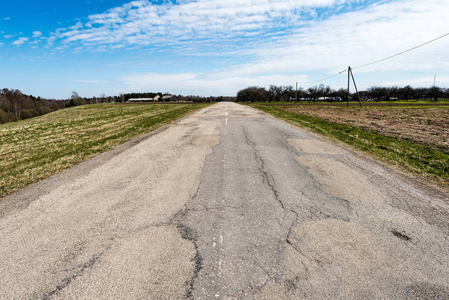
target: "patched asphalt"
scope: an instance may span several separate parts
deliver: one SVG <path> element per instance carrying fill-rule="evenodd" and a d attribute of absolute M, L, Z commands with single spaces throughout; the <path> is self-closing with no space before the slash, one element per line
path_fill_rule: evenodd
<path fill-rule="evenodd" d="M 246 106 L 230 103 L 218 103 L 195 113 L 133 143 L 105 154 L 41 183 L 29 187 L 5 199 L 0 204 L 0 299 L 34 298 L 133 299 L 137 298 L 156 299 L 449 299 L 449 199 L 448 194 L 350 150 Z"/>

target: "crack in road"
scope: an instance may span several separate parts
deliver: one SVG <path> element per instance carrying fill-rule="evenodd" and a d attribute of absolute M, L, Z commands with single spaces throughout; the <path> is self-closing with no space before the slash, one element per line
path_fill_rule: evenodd
<path fill-rule="evenodd" d="M 278 190 L 276 188 L 276 184 L 274 178 L 268 172 L 265 167 L 265 162 L 261 155 L 259 153 L 256 147 L 256 144 L 252 141 L 251 140 L 247 131 L 245 127 L 243 127 L 242 130 L 245 137 L 245 140 L 248 146 L 252 147 L 255 158 L 255 159 L 258 164 L 259 173 L 262 174 L 262 179 L 263 183 L 268 185 L 274 196 L 274 197 L 285 212 L 286 209 L 285 206 L 283 202 L 280 198 L 280 194 Z"/>
<path fill-rule="evenodd" d="M 195 263 L 194 270 L 194 274 L 191 279 L 186 282 L 186 290 L 185 297 L 189 299 L 193 297 L 194 283 L 197 277 L 203 266 L 203 260 L 199 252 L 197 241 L 197 236 L 195 232 L 190 228 L 184 225 L 178 224 L 177 227 L 183 239 L 190 241 L 194 244 L 195 250 L 194 265 Z"/>
<path fill-rule="evenodd" d="M 85 271 L 93 267 L 94 265 L 100 258 L 109 248 L 108 246 L 104 251 L 93 256 L 89 261 L 82 265 L 75 268 L 74 269 L 78 269 L 78 271 L 74 271 L 74 273 L 70 276 L 63 279 L 62 280 L 60 284 L 59 284 L 52 290 L 43 294 L 41 298 L 46 300 L 49 299 L 63 290 L 69 286 L 73 280 L 83 275 Z"/>
<path fill-rule="evenodd" d="M 358 299 L 374 298 L 391 299 L 405 297 L 437 295 L 444 300 L 449 294 L 448 268 L 449 252 L 447 194 L 427 190 L 377 164 L 354 155 L 348 151 L 343 155 L 324 153 L 335 147 L 309 133 L 271 118 L 248 107 L 232 103 L 220 103 L 180 122 L 114 158 L 110 162 L 102 161 L 94 169 L 78 168 L 76 180 L 70 177 L 64 185 L 54 184 L 40 198 L 30 194 L 32 205 L 2 214 L 0 220 L 1 241 L 0 298 L 10 299 L 35 297 L 45 299 L 78 297 L 83 298 L 108 298 L 195 299 L 291 299 L 295 298 Z M 354 189 L 347 184 L 358 176 L 345 176 L 342 165 L 367 178 L 366 185 L 375 187 L 382 201 L 360 203 L 357 192 L 363 193 L 363 188 L 355 188 L 353 202 L 328 189 L 320 178 L 328 176 L 332 181 L 343 179 L 337 188 Z M 312 161 L 323 167 L 320 173 L 314 171 Z M 292 145 L 306 145 L 303 150 Z"/>

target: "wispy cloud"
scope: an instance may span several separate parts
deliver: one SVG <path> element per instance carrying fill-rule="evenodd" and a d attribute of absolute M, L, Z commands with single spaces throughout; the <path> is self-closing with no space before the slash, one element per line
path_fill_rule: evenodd
<path fill-rule="evenodd" d="M 17 45 L 18 45 L 18 46 L 23 44 L 29 40 L 30 39 L 26 37 L 22 37 L 20 38 L 12 43 L 12 44 Z"/>
<path fill-rule="evenodd" d="M 6 21 L 10 20 L 10 17 L 6 17 L 1 20 Z"/>
<path fill-rule="evenodd" d="M 42 32 L 40 31 L 34 31 L 32 36 L 34 37 L 32 38 L 36 38 L 42 36 Z"/>
<path fill-rule="evenodd" d="M 245 52 L 255 59 L 228 71 L 236 75 L 247 74 L 265 74 L 282 73 L 301 70 L 305 72 L 316 70 L 327 70 L 331 73 L 335 73 L 350 66 L 354 67 L 387 57 L 423 43 L 448 32 L 444 15 L 449 15 L 449 7 L 445 1 L 433 0 L 423 3 L 418 0 L 410 0 L 376 4 L 364 9 L 333 16 L 326 20 L 311 20 L 306 27 L 298 28 L 288 37 L 274 38 L 259 47 L 253 47 Z M 359 72 L 365 72 L 383 70 L 417 70 L 435 68 L 448 68 L 449 64 L 446 53 L 449 46 L 449 37 L 386 62 L 357 70 Z"/>
<path fill-rule="evenodd" d="M 182 43 L 201 42 L 205 41 L 224 43 L 239 38 L 252 38 L 283 33 L 294 27 L 299 26 L 317 14 L 315 9 L 357 1 L 331 0 L 308 0 L 304 1 L 286 0 L 266 0 L 244 1 L 231 0 L 227 1 L 214 0 L 183 1 L 176 4 L 153 4 L 148 0 L 132 1 L 120 7 L 112 9 L 105 13 L 89 16 L 88 21 L 84 23 L 79 23 L 71 28 L 61 29 L 53 34 L 65 44 L 81 43 L 87 46 L 95 46 L 103 44 L 138 45 L 150 45 L 154 46 L 175 45 Z"/>
<path fill-rule="evenodd" d="M 102 86 L 102 90 L 124 88 L 119 91 L 169 91 L 175 93 L 209 95 L 232 95 L 242 88 L 252 85 L 267 87 L 271 84 L 284 85 L 298 83 L 304 87 L 319 84 L 318 80 L 337 73 L 350 66 L 355 67 L 393 55 L 447 33 L 448 0 L 225 0 L 169 0 L 159 1 L 137 0 L 98 14 L 75 20 L 72 26 L 56 29 L 48 35 L 39 31 L 31 32 L 26 39 L 23 34 L 1 34 L 18 46 L 25 43 L 30 47 L 40 47 L 38 43 L 47 42 L 41 55 L 58 59 L 68 52 L 76 55 L 70 56 L 76 64 L 78 58 L 101 57 L 102 68 L 92 71 L 94 80 L 66 80 L 72 84 L 76 82 L 93 90 L 97 84 Z M 377 73 L 389 71 L 400 72 L 436 70 L 447 70 L 449 63 L 447 56 L 449 36 L 436 42 L 390 60 L 363 68 L 356 69 L 356 73 L 373 76 Z M 411 84 L 421 85 L 424 79 L 409 75 Z M 103 82 L 104 74 L 118 74 L 116 78 Z M 379 75 L 375 81 L 366 81 L 368 86 L 383 83 Z M 104 56 L 92 52 L 107 52 Z M 397 82 L 402 82 L 390 75 Z"/>
<path fill-rule="evenodd" d="M 239 68 L 248 72 L 275 72 L 294 67 L 305 70 L 325 68 L 332 69 L 341 66 L 362 64 L 373 59 L 377 59 L 423 42 L 442 33 L 447 28 L 446 19 L 449 14 L 449 7 L 446 0 L 431 0 L 424 2 L 420 0 L 391 1 L 323 0 L 257 0 L 251 1 L 231 0 L 227 1 L 213 0 L 182 1 L 175 4 L 154 4 L 146 0 L 138 0 L 112 9 L 103 14 L 91 15 L 86 22 L 79 22 L 73 26 L 55 31 L 48 39 L 50 46 L 55 42 L 60 42 L 59 47 L 77 46 L 89 50 L 119 49 L 138 46 L 153 49 L 166 49 L 186 55 L 243 56 L 251 56 L 252 63 Z M 444 63 L 448 61 L 440 54 L 432 58 Z M 440 44 L 433 47 L 445 48 L 446 44 Z"/>
<path fill-rule="evenodd" d="M 220 88 L 227 91 L 246 85 L 257 85 L 272 84 L 298 81 L 307 85 L 318 79 L 303 75 L 316 70 L 324 70 L 328 73 L 338 72 L 350 65 L 357 66 L 397 53 L 424 42 L 444 33 L 449 7 L 446 0 L 429 0 L 424 3 L 420 0 L 390 1 L 348 1 L 326 0 L 313 1 L 271 0 L 239 1 L 200 0 L 196 1 L 183 1 L 176 4 L 152 4 L 148 1 L 135 1 L 101 14 L 89 16 L 87 23 L 80 22 L 69 28 L 58 30 L 52 37 L 52 41 L 59 41 L 66 45 L 76 44 L 79 50 L 91 47 L 97 49 L 125 48 L 131 46 L 142 46 L 150 49 L 159 48 L 187 55 L 232 57 L 234 63 L 227 68 L 217 71 L 209 71 L 208 76 L 195 73 L 166 74 L 148 74 L 125 77 L 121 80 L 132 90 L 141 90 L 150 83 L 156 87 L 181 86 L 189 91 Z M 449 43 L 449 38 L 429 46 L 387 62 L 358 70 L 364 72 L 383 70 L 411 70 L 449 66 L 446 53 Z M 322 14 L 319 8 L 326 8 Z"/>

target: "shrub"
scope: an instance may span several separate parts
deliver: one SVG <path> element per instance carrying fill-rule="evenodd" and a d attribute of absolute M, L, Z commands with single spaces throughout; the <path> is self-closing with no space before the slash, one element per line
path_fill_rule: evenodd
<path fill-rule="evenodd" d="M 60 109 L 60 107 L 57 103 L 53 103 L 51 106 L 51 108 L 54 112 L 55 111 Z"/>
<path fill-rule="evenodd" d="M 0 124 L 2 124 L 8 122 L 8 116 L 1 108 L 0 110 Z"/>
<path fill-rule="evenodd" d="M 27 119 L 32 118 L 39 115 L 39 113 L 36 109 L 32 108 L 34 109 L 22 109 L 20 117 L 23 119 Z"/>
<path fill-rule="evenodd" d="M 43 107 L 43 114 L 47 114 L 55 110 L 51 109 L 53 108 L 48 107 Z M 59 110 L 59 105 L 58 108 Z"/>

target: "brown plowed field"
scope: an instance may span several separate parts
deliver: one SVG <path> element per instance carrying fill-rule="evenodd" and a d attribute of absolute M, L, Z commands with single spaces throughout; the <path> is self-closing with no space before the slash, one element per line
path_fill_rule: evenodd
<path fill-rule="evenodd" d="M 412 140 L 420 144 L 427 145 L 437 150 L 449 151 L 449 106 L 440 106 L 436 107 L 426 106 L 416 106 L 412 107 L 396 106 L 384 106 L 357 108 L 352 108 L 329 106 L 312 106 L 296 105 L 294 106 L 284 106 L 283 109 L 291 112 L 321 118 L 336 123 L 349 125 L 361 128 L 365 130 L 372 130 L 387 136 L 396 138 Z"/>

